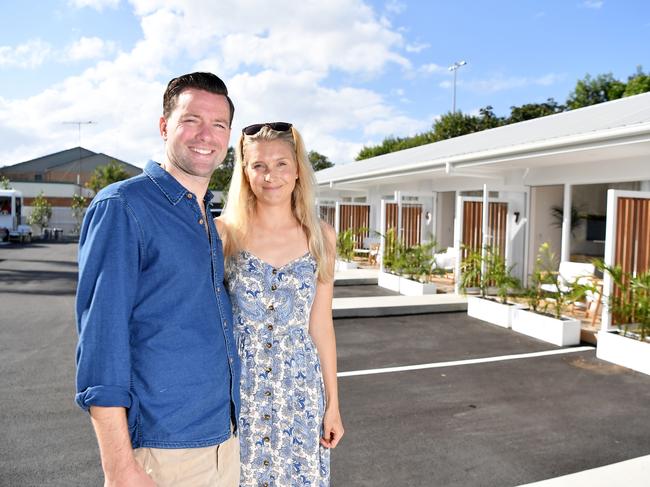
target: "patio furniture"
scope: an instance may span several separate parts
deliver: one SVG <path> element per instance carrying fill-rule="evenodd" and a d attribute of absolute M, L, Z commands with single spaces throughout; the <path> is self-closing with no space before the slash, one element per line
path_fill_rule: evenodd
<path fill-rule="evenodd" d="M 434 258 L 432 268 L 432 270 L 443 270 L 445 274 L 445 277 L 449 278 L 449 274 L 453 276 L 456 264 L 456 261 L 458 257 L 458 253 L 456 247 L 449 247 L 443 252 L 434 254 Z"/>

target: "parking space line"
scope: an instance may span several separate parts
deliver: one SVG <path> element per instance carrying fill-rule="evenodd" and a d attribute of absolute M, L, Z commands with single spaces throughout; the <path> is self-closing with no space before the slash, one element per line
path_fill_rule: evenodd
<path fill-rule="evenodd" d="M 361 370 L 344 372 L 338 372 L 337 377 L 346 377 L 368 375 L 418 370 L 480 364 L 486 363 L 506 361 L 532 358 L 581 352 L 595 350 L 594 346 L 584 346 L 580 347 L 574 347 L 538 352 L 520 354 L 481 358 L 424 364 Z"/>

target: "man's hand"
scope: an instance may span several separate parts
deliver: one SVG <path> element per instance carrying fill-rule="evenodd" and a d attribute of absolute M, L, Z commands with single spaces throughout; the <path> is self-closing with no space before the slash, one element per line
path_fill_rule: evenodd
<path fill-rule="evenodd" d="M 126 467 L 120 472 L 115 474 L 107 475 L 105 482 L 104 487 L 155 487 L 155 482 L 148 476 L 140 465 L 134 460 L 132 464 Z"/>

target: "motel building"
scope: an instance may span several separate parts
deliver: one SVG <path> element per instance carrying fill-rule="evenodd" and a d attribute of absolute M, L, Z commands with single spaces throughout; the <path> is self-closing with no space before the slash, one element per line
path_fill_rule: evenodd
<path fill-rule="evenodd" d="M 561 262 L 587 262 L 595 258 L 603 258 L 628 270 L 642 271 L 650 268 L 650 93 L 647 93 L 484 131 L 333 167 L 317 172 L 318 204 L 321 215 L 340 231 L 365 227 L 371 230 L 366 237 L 356 238 L 355 245 L 363 250 L 376 232 L 383 235 L 392 228 L 406 244 L 417 244 L 434 237 L 440 250 L 457 257 L 460 249 L 490 245 L 499 249 L 516 276 L 524 281 L 532 269 L 540 245 L 547 241 Z M 461 257 L 452 260 L 457 293 Z M 572 209 L 580 215 L 579 222 L 571 222 Z"/>

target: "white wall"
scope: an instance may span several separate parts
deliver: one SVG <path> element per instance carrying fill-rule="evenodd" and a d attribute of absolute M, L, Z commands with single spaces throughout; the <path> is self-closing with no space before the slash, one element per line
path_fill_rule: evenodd
<path fill-rule="evenodd" d="M 556 224 L 551 214 L 551 209 L 554 205 L 562 207 L 564 198 L 563 193 L 564 189 L 562 185 L 554 185 L 552 186 L 540 186 L 531 188 L 530 229 L 528 261 L 528 274 L 532 271 L 539 247 L 543 242 L 548 242 L 553 253 L 555 253 L 559 258 L 561 250 L 561 228 L 554 225 Z"/>
<path fill-rule="evenodd" d="M 437 195 L 437 213 L 436 218 L 437 222 L 435 235 L 438 242 L 439 248 L 443 249 L 447 247 L 453 246 L 454 240 L 454 236 L 455 198 L 455 191 L 449 191 L 445 192 L 439 192 Z"/>

